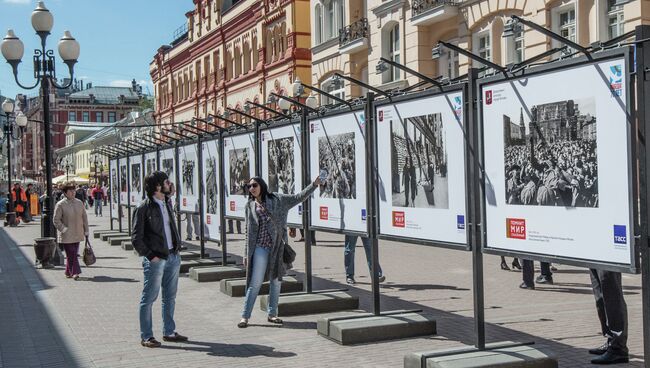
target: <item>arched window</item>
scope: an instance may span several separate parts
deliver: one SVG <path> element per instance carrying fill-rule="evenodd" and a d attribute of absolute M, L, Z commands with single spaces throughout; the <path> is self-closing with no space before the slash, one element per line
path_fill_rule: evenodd
<path fill-rule="evenodd" d="M 325 33 L 328 40 L 336 36 L 335 29 L 334 4 L 334 0 L 327 0 L 324 5 L 325 5 Z"/>
<path fill-rule="evenodd" d="M 389 23 L 382 32 L 382 55 L 388 59 L 400 64 L 400 40 L 399 23 Z M 390 67 L 389 71 L 382 74 L 383 83 L 386 83 L 398 80 L 400 77 L 400 70 L 394 67 Z"/>
<path fill-rule="evenodd" d="M 337 15 L 336 14 L 337 22 L 337 23 L 335 31 L 335 36 L 338 36 L 339 30 L 345 27 L 346 23 L 345 22 L 345 16 L 344 1 L 342 0 L 335 0 L 336 4 L 336 9 Z"/>
<path fill-rule="evenodd" d="M 259 61 L 259 54 L 258 49 L 259 49 L 257 37 L 256 35 L 253 35 L 252 40 L 252 69 L 256 68 Z"/>
<path fill-rule="evenodd" d="M 251 49 L 248 42 L 245 42 L 243 48 L 243 71 L 244 73 L 248 73 L 250 71 L 251 67 Z"/>
<path fill-rule="evenodd" d="M 282 47 L 282 51 L 284 54 L 288 48 L 288 39 L 286 23 L 283 22 L 281 28 Z"/>
<path fill-rule="evenodd" d="M 240 76 L 242 72 L 242 62 L 241 51 L 238 45 L 235 49 L 233 68 L 234 69 L 234 73 L 233 77 L 236 78 Z"/>
<path fill-rule="evenodd" d="M 317 4 L 315 8 L 315 24 L 314 28 L 315 36 L 315 41 L 316 45 L 317 45 L 323 42 L 322 35 L 323 20 L 322 7 L 320 4 Z"/>
<path fill-rule="evenodd" d="M 265 54 L 266 58 L 265 63 L 269 63 L 272 62 L 273 52 L 273 35 L 271 30 L 267 30 L 266 35 L 266 41 Z"/>

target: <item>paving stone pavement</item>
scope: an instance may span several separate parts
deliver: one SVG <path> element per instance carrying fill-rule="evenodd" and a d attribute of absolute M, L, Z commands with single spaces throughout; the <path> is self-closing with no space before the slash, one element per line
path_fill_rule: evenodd
<path fill-rule="evenodd" d="M 410 352 L 459 347 L 473 344 L 473 309 L 470 253 L 387 241 L 380 241 L 380 262 L 388 280 L 381 287 L 382 310 L 419 309 L 436 317 L 439 335 L 352 346 L 341 346 L 317 335 L 316 321 L 321 315 L 287 317 L 282 328 L 266 324 L 265 314 L 256 306 L 249 329 L 236 328 L 242 307 L 243 298 L 231 298 L 220 292 L 218 283 L 198 283 L 184 276 L 180 279 L 176 308 L 177 330 L 191 339 L 185 344 L 164 343 L 161 349 L 146 349 L 139 345 L 138 305 L 142 284 L 141 260 L 131 252 L 93 238 L 94 248 L 98 258 L 96 266 L 82 268 L 82 278 L 78 281 L 64 278 L 63 269 L 44 270 L 34 269 L 33 239 L 40 235 L 40 223 L 33 223 L 14 228 L 0 228 L 0 367 L 147 367 L 403 367 L 403 356 Z M 587 349 L 602 344 L 588 273 L 585 269 L 560 265 L 554 276 L 555 285 L 538 287 L 535 291 L 520 290 L 521 273 L 500 271 L 499 257 L 485 256 L 487 341 L 533 341 L 558 355 L 561 367 L 588 367 L 590 358 Z M 313 247 L 314 287 L 318 289 L 346 288 L 343 267 L 343 236 L 318 232 L 318 246 Z M 628 304 L 631 363 L 620 367 L 643 367 L 643 356 L 640 275 L 623 275 L 625 295 Z M 360 240 L 356 254 L 357 284 L 349 290 L 361 299 L 361 311 L 372 311 L 371 286 Z M 229 235 L 228 252 L 236 256 L 243 254 L 242 235 Z M 294 272 L 299 279 L 303 277 L 303 243 L 293 243 L 298 255 Z M 109 220 L 89 214 L 91 230 L 109 229 Z M 159 300 L 154 307 L 154 332 L 161 338 L 161 309 Z M 217 254 L 220 250 L 216 244 L 208 243 L 208 253 Z"/>

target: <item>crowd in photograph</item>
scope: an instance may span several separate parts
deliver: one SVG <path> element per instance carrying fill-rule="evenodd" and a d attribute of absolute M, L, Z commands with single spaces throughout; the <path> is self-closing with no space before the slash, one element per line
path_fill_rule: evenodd
<path fill-rule="evenodd" d="M 268 163 L 269 181 L 269 191 L 290 194 L 294 193 L 295 189 L 294 160 L 294 144 L 292 136 L 286 138 L 278 139 L 269 141 L 268 146 L 269 159 Z"/>
<path fill-rule="evenodd" d="M 250 173 L 250 165 L 248 153 L 248 148 L 242 149 L 232 149 L 229 153 L 229 159 L 230 181 L 229 179 L 230 194 L 237 195 L 246 195 L 246 185 L 249 179 Z"/>
<path fill-rule="evenodd" d="M 355 140 L 355 132 L 327 136 L 319 138 L 319 170 L 325 170 L 327 173 L 327 179 L 322 182 L 320 186 L 320 196 L 328 198 L 340 198 L 347 199 L 356 198 L 356 181 Z"/>

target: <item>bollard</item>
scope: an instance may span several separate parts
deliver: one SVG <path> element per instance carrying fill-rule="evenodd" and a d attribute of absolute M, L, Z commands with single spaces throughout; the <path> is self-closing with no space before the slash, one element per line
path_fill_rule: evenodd
<path fill-rule="evenodd" d="M 50 263 L 53 254 L 56 249 L 56 239 L 51 237 L 45 237 L 43 238 L 36 238 L 35 240 L 34 249 L 37 261 L 39 261 L 41 265 L 41 268 L 47 269 L 55 267 Z"/>

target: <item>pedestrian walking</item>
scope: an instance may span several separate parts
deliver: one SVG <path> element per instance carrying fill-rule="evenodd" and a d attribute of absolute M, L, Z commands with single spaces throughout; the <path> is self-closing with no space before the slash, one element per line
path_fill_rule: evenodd
<path fill-rule="evenodd" d="M 179 254 L 181 243 L 179 233 L 174 220 L 174 212 L 171 205 L 170 197 L 174 192 L 173 186 L 168 179 L 168 175 L 161 171 L 156 171 L 146 176 L 144 183 L 147 197 L 134 211 L 133 220 L 132 244 L 142 258 L 144 285 L 140 301 L 139 314 L 141 341 L 142 346 L 152 348 L 160 347 L 161 343 L 155 339 L 152 330 L 152 306 L 158 296 L 160 289 L 162 289 L 163 340 L 170 342 L 185 342 L 188 338 L 177 333 L 174 319 L 175 303 L 181 259 Z"/>
<path fill-rule="evenodd" d="M 352 285 L 356 283 L 354 276 L 355 274 L 355 252 L 358 236 L 354 235 L 345 235 L 344 259 L 344 263 L 346 275 L 346 283 Z M 369 271 L 372 272 L 372 258 L 370 240 L 366 237 L 361 237 L 362 243 L 364 248 Z M 379 282 L 384 282 L 386 278 L 384 276 L 380 265 L 378 265 Z"/>
<path fill-rule="evenodd" d="M 501 262 L 500 266 L 502 270 L 509 271 L 511 270 L 507 263 L 507 262 L 504 256 L 501 256 Z M 512 265 L 512 269 L 515 270 L 521 270 L 522 268 L 519 262 L 518 258 L 513 258 Z"/>
<path fill-rule="evenodd" d="M 594 364 L 609 364 L 628 363 L 629 359 L 629 351 L 627 346 L 628 328 L 627 308 L 623 293 L 621 275 L 621 273 L 601 270 L 590 269 L 590 274 L 592 285 L 592 289 L 595 297 L 597 310 L 603 336 L 608 340 L 601 346 L 597 348 L 588 350 L 590 354 L 599 355 L 590 362 Z"/>
<path fill-rule="evenodd" d="M 78 257 L 79 244 L 88 237 L 89 231 L 87 215 L 83 203 L 75 198 L 75 187 L 73 183 L 66 183 L 63 187 L 64 198 L 59 201 L 55 206 L 53 222 L 59 233 L 59 243 L 63 247 L 66 254 L 66 265 L 65 274 L 67 278 L 78 279 L 81 272 Z"/>
<path fill-rule="evenodd" d="M 199 233 L 200 231 L 200 221 L 198 213 L 186 213 L 186 234 L 187 232 L 186 238 L 187 242 L 192 240 L 192 232 L 196 233 L 195 234 L 195 239 L 198 240 L 200 239 Z M 193 224 L 195 226 L 192 226 L 192 222 Z"/>
<path fill-rule="evenodd" d="M 106 185 L 102 185 L 101 188 L 103 195 L 103 205 L 106 206 L 107 204 L 107 200 L 109 192 L 108 191 L 108 187 Z"/>
<path fill-rule="evenodd" d="M 228 222 L 228 229 L 227 233 L 231 233 L 230 234 L 234 233 L 233 225 L 233 221 L 236 221 L 237 233 L 240 234 L 241 234 L 241 221 L 239 220 L 235 220 L 229 219 Z"/>
<path fill-rule="evenodd" d="M 27 204 L 27 198 L 26 194 L 24 190 L 21 186 L 19 182 L 16 182 L 11 192 L 12 200 L 14 206 L 14 210 L 16 218 L 16 223 L 19 224 L 21 220 L 25 220 L 25 212 Z"/>
<path fill-rule="evenodd" d="M 75 194 L 75 198 L 80 200 L 84 205 L 87 210 L 88 208 L 87 197 L 86 190 L 81 186 L 83 185 L 78 185 Z"/>
<path fill-rule="evenodd" d="M 91 196 L 93 199 L 95 212 L 95 216 L 98 217 L 98 216 L 103 217 L 102 210 L 102 206 L 104 198 L 104 193 L 102 189 L 98 183 L 93 189 L 91 192 Z"/>
<path fill-rule="evenodd" d="M 531 260 L 525 260 L 524 258 L 523 263 L 522 275 L 523 281 L 521 285 L 520 283 L 520 288 L 525 289 L 535 289 L 535 283 L 542 284 L 547 284 L 551 285 L 554 283 L 553 280 L 552 273 L 550 269 L 550 263 L 544 262 L 540 262 L 541 274 L 533 282 L 534 274 L 534 262 Z"/>
<path fill-rule="evenodd" d="M 276 324 L 282 324 L 282 320 L 277 317 L 277 309 L 282 278 L 291 265 L 284 263 L 283 256 L 287 239 L 287 219 L 288 211 L 293 207 L 306 200 L 321 182 L 319 177 L 299 193 L 294 195 L 269 192 L 266 182 L 261 177 L 253 177 L 249 182 L 249 198 L 245 208 L 245 229 L 246 238 L 245 245 L 246 253 L 244 259 L 247 272 L 246 291 L 244 306 L 238 327 L 243 328 L 248 327 L 248 322 L 262 283 L 266 280 L 270 281 L 269 299 L 267 321 Z"/>

